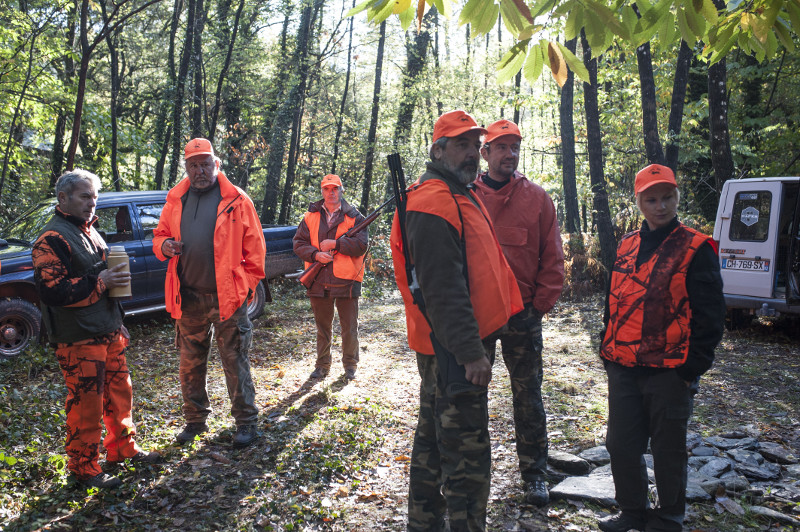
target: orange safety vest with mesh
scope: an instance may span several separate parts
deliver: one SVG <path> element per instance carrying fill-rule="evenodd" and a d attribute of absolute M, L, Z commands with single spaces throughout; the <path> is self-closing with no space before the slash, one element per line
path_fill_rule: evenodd
<path fill-rule="evenodd" d="M 440 179 L 431 179 L 408 191 L 407 212 L 418 212 L 430 214 L 443 218 L 461 234 L 464 230 L 470 298 L 481 338 L 485 338 L 505 325 L 510 317 L 524 309 L 518 285 L 496 238 L 489 216 L 479 199 L 471 192 L 472 197 L 480 206 L 480 210 L 468 197 L 452 194 L 447 184 Z M 434 355 L 430 338 L 431 330 L 426 319 L 413 301 L 406 276 L 405 262 L 398 220 L 395 212 L 390 239 L 396 281 L 405 305 L 409 348 L 420 353 Z M 461 211 L 461 220 L 456 203 Z M 461 275 L 460 271 L 453 275 Z"/>
<path fill-rule="evenodd" d="M 360 282 L 363 280 L 364 270 L 364 256 L 352 257 L 337 252 L 333 256 L 333 273 L 335 277 Z M 304 216 L 304 220 L 309 230 L 311 244 L 318 249 L 320 245 L 319 234 L 320 219 L 322 212 L 318 211 L 316 212 L 306 212 Z M 344 215 L 342 223 L 338 224 L 335 238 L 339 238 L 355 225 L 355 218 Z M 305 262 L 306 270 L 312 263 Z"/>
<path fill-rule="evenodd" d="M 689 348 L 691 313 L 686 285 L 686 276 L 691 262 L 700 246 L 709 241 L 716 250 L 711 238 L 680 223 L 658 247 L 648 261 L 637 267 L 636 263 L 641 241 L 639 230 L 625 236 L 620 244 L 612 271 L 609 295 L 609 319 L 600 352 L 601 357 L 628 367 L 639 366 L 661 368 L 674 368 L 685 364 Z"/>

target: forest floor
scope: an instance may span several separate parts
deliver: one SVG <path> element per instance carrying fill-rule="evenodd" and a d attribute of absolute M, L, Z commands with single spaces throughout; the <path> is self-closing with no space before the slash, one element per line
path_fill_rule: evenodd
<path fill-rule="evenodd" d="M 163 465 L 104 467 L 122 477 L 123 487 L 105 492 L 83 488 L 65 472 L 63 413 L 64 385 L 51 353 L 41 348 L 23 359 L 0 362 L 0 530 L 276 530 L 397 531 L 405 529 L 409 458 L 418 402 L 418 376 L 414 356 L 405 343 L 403 306 L 396 292 L 387 292 L 380 299 L 362 299 L 360 327 L 361 357 L 356 381 L 344 380 L 337 337 L 334 344 L 334 368 L 324 381 L 308 380 L 314 365 L 315 328 L 308 303 L 299 287 L 284 282 L 273 289 L 275 300 L 255 323 L 251 357 L 262 439 L 244 451 L 231 449 L 232 420 L 222 371 L 215 351 L 210 364 L 208 384 L 214 412 L 208 420 L 212 431 L 203 439 L 179 448 L 173 438 L 183 425 L 172 321 L 164 314 L 129 321 L 133 340 L 127 355 L 134 386 L 134 415 L 138 441 L 145 449 L 158 449 L 166 455 Z M 798 329 L 781 321 L 758 322 L 745 331 L 725 334 L 715 366 L 702 381 L 691 429 L 701 434 L 714 434 L 746 425 L 758 427 L 764 439 L 781 442 L 800 454 L 800 354 Z M 596 354 L 601 314 L 599 298 L 559 303 L 544 321 L 545 363 L 544 394 L 551 448 L 574 453 L 603 443 L 606 417 L 606 378 Z M 515 450 L 510 388 L 506 369 L 499 359 L 490 388 L 490 427 L 493 463 L 488 525 L 489 530 L 596 530 L 596 520 L 610 510 L 571 501 L 554 501 L 542 509 L 523 503 Z M 775 529 L 780 527 L 747 511 L 743 517 L 721 511 L 712 504 L 692 506 L 687 518 L 688 529 L 708 531 Z"/>

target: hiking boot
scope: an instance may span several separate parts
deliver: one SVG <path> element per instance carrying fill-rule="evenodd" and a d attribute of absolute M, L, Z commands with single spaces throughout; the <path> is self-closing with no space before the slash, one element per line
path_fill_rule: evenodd
<path fill-rule="evenodd" d="M 200 435 L 208 431 L 208 426 L 203 422 L 193 422 L 186 425 L 182 432 L 176 435 L 176 439 L 179 444 L 183 444 L 195 440 L 195 437 Z"/>
<path fill-rule="evenodd" d="M 604 532 L 627 532 L 631 530 L 645 531 L 646 521 L 644 517 L 628 512 L 621 512 L 617 514 L 608 516 L 598 520 L 598 528 Z"/>
<path fill-rule="evenodd" d="M 101 489 L 113 488 L 118 486 L 122 483 L 120 479 L 104 472 L 102 472 L 94 476 L 85 478 L 80 478 L 78 479 L 80 483 L 87 487 L 91 487 Z"/>
<path fill-rule="evenodd" d="M 143 451 L 139 451 L 137 454 L 132 457 L 118 461 L 109 460 L 109 462 L 116 464 L 122 463 L 126 460 L 129 460 L 133 463 L 155 464 L 162 462 L 162 456 L 159 452 L 155 451 L 151 451 L 147 452 Z"/>
<path fill-rule="evenodd" d="M 311 373 L 310 378 L 313 379 L 322 379 L 328 376 L 329 370 L 321 368 L 315 368 L 315 370 Z"/>
<path fill-rule="evenodd" d="M 344 373 L 344 374 L 346 380 L 351 381 L 355 379 L 356 377 L 356 370 L 354 369 L 346 369 Z"/>
<path fill-rule="evenodd" d="M 547 485 L 544 479 L 534 479 L 533 481 L 525 482 L 525 499 L 527 503 L 536 505 L 537 506 L 545 506 L 549 501 L 549 494 Z"/>
<path fill-rule="evenodd" d="M 256 428 L 256 425 L 242 425 L 237 427 L 236 432 L 233 438 L 233 448 L 241 448 L 249 446 L 258 439 L 260 435 Z"/>

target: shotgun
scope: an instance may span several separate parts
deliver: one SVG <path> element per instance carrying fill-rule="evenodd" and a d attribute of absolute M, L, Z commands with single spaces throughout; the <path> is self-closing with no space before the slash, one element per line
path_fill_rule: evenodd
<path fill-rule="evenodd" d="M 419 309 L 426 320 L 431 330 L 430 337 L 436 358 L 439 372 L 439 377 L 442 381 L 445 392 L 451 397 L 467 392 L 483 392 L 487 388 L 473 384 L 466 379 L 465 367 L 457 362 L 455 356 L 442 345 L 434 334 L 432 325 L 427 315 L 424 301 L 410 255 L 407 240 L 406 223 L 406 212 L 407 192 L 404 174 L 399 154 L 394 153 L 387 156 L 396 201 L 397 215 L 405 261 L 406 277 L 414 303 Z M 468 285 L 469 281 L 465 273 Z"/>
<path fill-rule="evenodd" d="M 384 208 L 396 199 L 392 197 L 367 216 L 364 220 L 350 229 L 343 235 L 337 239 L 345 237 L 353 237 L 369 226 L 380 214 L 383 208 Z M 303 272 L 298 280 L 309 290 L 322 268 L 328 265 L 320 262 L 315 262 Z M 335 249 L 330 251 L 331 255 L 336 253 Z"/>

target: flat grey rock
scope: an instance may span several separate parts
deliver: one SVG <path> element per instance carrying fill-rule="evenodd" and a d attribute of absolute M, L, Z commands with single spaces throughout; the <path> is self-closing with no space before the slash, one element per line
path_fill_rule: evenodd
<path fill-rule="evenodd" d="M 782 464 L 797 464 L 798 460 L 797 456 L 785 447 L 777 443 L 771 442 L 765 442 L 761 441 L 758 446 L 758 451 L 768 460 Z"/>
<path fill-rule="evenodd" d="M 756 467 L 738 463 L 734 465 L 734 469 L 748 478 L 758 480 L 777 480 L 780 476 L 780 466 L 776 464 L 766 462 L 762 465 Z"/>
<path fill-rule="evenodd" d="M 720 479 L 724 484 L 727 491 L 739 493 L 750 489 L 750 484 L 747 478 L 734 471 L 728 471 L 721 476 Z"/>
<path fill-rule="evenodd" d="M 699 457 L 707 457 L 716 455 L 717 451 L 714 447 L 701 445 L 694 447 L 691 451 L 691 455 Z"/>
<path fill-rule="evenodd" d="M 613 480 L 610 475 L 591 475 L 584 477 L 571 477 L 561 482 L 550 490 L 550 498 L 554 499 L 590 501 L 605 507 L 610 507 L 616 505 L 615 496 L 615 489 Z"/>
<path fill-rule="evenodd" d="M 737 438 L 725 438 L 718 436 L 711 436 L 704 439 L 706 443 L 720 449 L 727 450 L 735 448 L 739 448 L 751 450 L 755 448 L 758 442 L 757 442 L 756 438 L 751 437 Z"/>
<path fill-rule="evenodd" d="M 717 478 L 732 468 L 732 463 L 728 458 L 715 458 L 711 460 L 699 469 L 698 473 Z"/>
<path fill-rule="evenodd" d="M 705 489 L 698 483 L 690 480 L 687 484 L 686 497 L 687 501 L 692 502 L 698 502 L 711 500 L 711 495 L 705 491 Z"/>
<path fill-rule="evenodd" d="M 800 502 L 800 487 L 793 484 L 779 483 L 773 486 L 769 495 L 794 502 Z"/>
<path fill-rule="evenodd" d="M 589 462 L 575 455 L 561 451 L 553 450 L 548 452 L 548 464 L 557 469 L 573 475 L 584 475 L 589 473 L 593 467 Z"/>
<path fill-rule="evenodd" d="M 792 464 L 794 465 L 788 465 L 786 468 L 786 476 L 791 478 L 800 479 L 800 465 L 796 464 Z"/>
<path fill-rule="evenodd" d="M 747 465 L 758 466 L 764 463 L 764 457 L 759 452 L 742 449 L 732 449 L 726 452 L 727 456 L 728 456 L 735 461 Z"/>
<path fill-rule="evenodd" d="M 610 463 L 610 456 L 604 444 L 602 445 L 587 449 L 578 454 L 579 457 L 594 464 L 603 465 Z"/>
<path fill-rule="evenodd" d="M 697 446 L 702 444 L 702 436 L 694 432 L 687 432 L 686 443 L 687 451 L 691 451 Z"/>
<path fill-rule="evenodd" d="M 711 456 L 688 456 L 688 467 L 693 469 L 698 470 L 714 458 Z"/>

